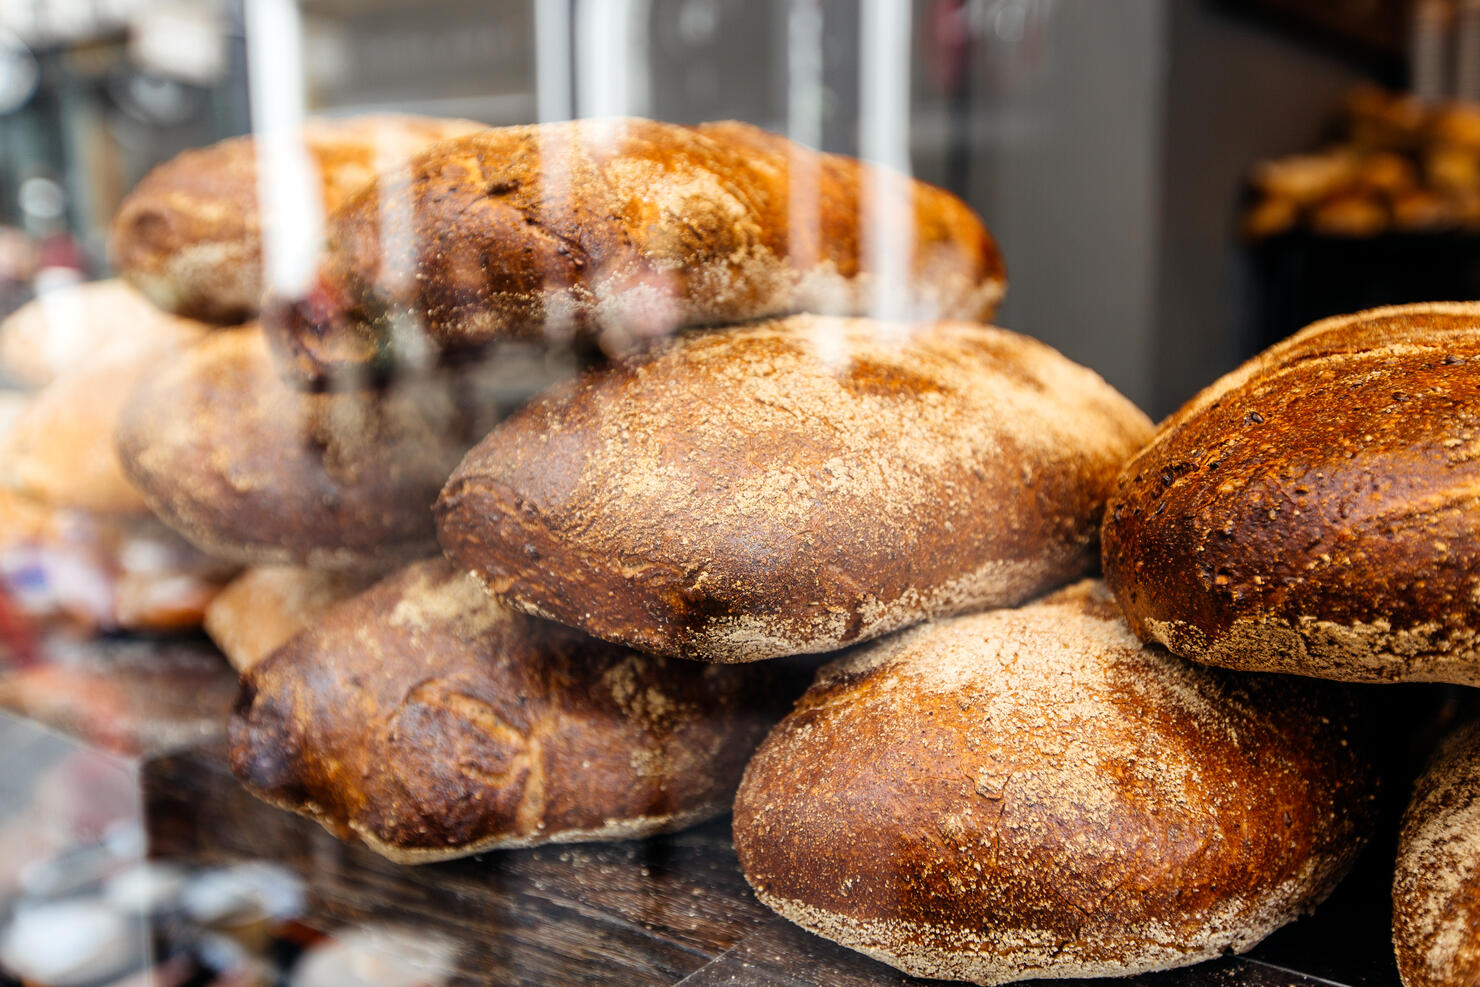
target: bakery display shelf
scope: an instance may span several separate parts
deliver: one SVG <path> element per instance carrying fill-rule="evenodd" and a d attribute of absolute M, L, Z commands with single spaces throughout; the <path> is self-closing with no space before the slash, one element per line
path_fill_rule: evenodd
<path fill-rule="evenodd" d="M 731 847 L 728 817 L 662 838 L 609 844 L 552 845 L 417 867 L 397 866 L 363 849 L 342 844 L 312 822 L 255 800 L 229 773 L 219 741 L 151 759 L 140 773 L 152 857 L 197 866 L 222 866 L 257 860 L 273 861 L 302 877 L 306 887 L 304 924 L 330 936 L 380 934 L 436 945 L 446 964 L 446 983 L 469 984 L 837 985 L 920 984 L 890 968 L 807 933 L 770 913 L 749 892 Z M 1316 914 L 1280 931 L 1248 955 L 1113 983 L 1162 987 L 1343 984 L 1352 987 L 1395 987 L 1398 981 L 1391 953 L 1387 908 L 1393 843 L 1390 833 L 1374 842 L 1357 870 Z"/>

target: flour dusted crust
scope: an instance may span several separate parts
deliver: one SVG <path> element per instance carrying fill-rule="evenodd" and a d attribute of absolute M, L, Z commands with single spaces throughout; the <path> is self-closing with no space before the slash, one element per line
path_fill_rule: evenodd
<path fill-rule="evenodd" d="M 1480 685 L 1480 543 L 1474 522 L 1480 503 L 1480 304 L 1431 303 L 1378 309 L 1318 322 L 1219 380 L 1161 425 L 1153 441 L 1124 467 L 1107 510 L 1102 539 L 1104 573 L 1137 633 L 1189 658 L 1246 670 L 1285 672 L 1356 681 L 1433 681 Z"/>
<path fill-rule="evenodd" d="M 548 394 L 511 417 L 468 454 L 437 502 L 443 548 L 510 604 L 648 652 L 718 661 L 740 661 L 831 650 L 940 614 L 1017 602 L 1082 573 L 1092 564 L 1102 503 L 1118 467 L 1150 433 L 1146 418 L 1097 376 L 1033 340 L 998 329 L 958 322 L 906 324 L 798 315 L 787 320 L 688 334 Z"/>
<path fill-rule="evenodd" d="M 490 129 L 429 149 L 404 172 L 386 176 L 351 199 L 330 220 L 326 261 L 319 286 L 284 316 L 269 321 L 305 375 L 316 376 L 343 365 L 384 359 L 402 330 L 415 329 L 439 352 L 480 346 L 500 337 L 598 333 L 609 352 L 685 326 L 723 324 L 801 311 L 855 314 L 872 310 L 878 272 L 869 269 L 870 221 L 901 257 L 900 312 L 914 318 L 989 318 L 1006 287 L 997 245 L 968 206 L 946 191 L 841 156 L 817 153 L 754 127 L 732 121 L 691 126 L 620 118 Z M 383 209 L 386 201 L 405 203 L 404 210 Z"/>
<path fill-rule="evenodd" d="M 115 268 L 160 308 L 212 322 L 229 323 L 246 321 L 259 311 L 263 292 L 261 215 L 258 204 L 257 145 L 252 137 L 239 137 L 183 153 L 151 171 L 123 201 L 112 225 L 111 249 Z M 343 120 L 311 120 L 302 128 L 302 142 L 310 164 L 317 167 L 326 211 L 334 209 L 383 169 L 396 167 L 432 143 L 483 128 L 475 122 L 377 114 Z"/>
<path fill-rule="evenodd" d="M 852 652 L 822 669 L 814 685 L 756 752 L 737 794 L 733 829 L 742 867 L 761 901 L 806 928 L 916 975 L 994 984 L 1029 978 L 1123 975 L 1182 965 L 1245 949 L 1323 899 L 1359 852 L 1372 816 L 1373 776 L 1348 743 L 1349 705 L 1335 687 L 1309 681 L 1232 674 L 1192 665 L 1135 640 L 1103 584 L 1086 580 L 1024 607 L 932 622 Z"/>
<path fill-rule="evenodd" d="M 158 516 L 209 554 L 246 563 L 298 564 L 337 569 L 385 568 L 426 554 L 436 546 L 430 508 L 438 490 L 470 442 L 451 386 L 435 379 L 409 379 L 387 390 L 308 393 L 286 386 L 278 375 L 259 329 L 247 328 L 217 331 L 145 380 L 122 413 L 116 438 L 120 459 L 128 477 Z"/>
<path fill-rule="evenodd" d="M 1472 987 L 1480 982 L 1480 722 L 1472 723 L 1451 736 L 1416 786 L 1403 822 L 1393 889 L 1395 952 L 1404 987 Z"/>
<path fill-rule="evenodd" d="M 379 574 L 362 571 L 334 571 L 287 565 L 257 565 L 241 573 L 218 593 L 204 612 L 203 629 L 239 673 L 246 671 L 315 620 L 327 609 L 369 587 Z"/>
<path fill-rule="evenodd" d="M 429 862 L 491 849 L 557 842 L 628 839 L 676 829 L 726 811 L 747 757 L 780 712 L 768 669 L 707 666 L 641 655 L 507 609 L 490 599 L 469 575 L 438 559 L 413 564 L 324 613 L 310 628 L 247 672 L 230 731 L 232 768 L 260 797 L 315 818 L 331 831 L 405 863 Z"/>

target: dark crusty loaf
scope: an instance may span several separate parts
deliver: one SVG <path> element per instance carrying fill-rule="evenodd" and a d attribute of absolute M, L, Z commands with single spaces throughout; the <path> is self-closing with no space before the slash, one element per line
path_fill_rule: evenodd
<path fill-rule="evenodd" d="M 1357 855 L 1372 818 L 1373 774 L 1348 743 L 1349 703 L 1335 685 L 1273 676 L 1239 676 L 1193 665 L 1134 639 L 1102 584 L 1086 580 L 1024 607 L 933 622 L 856 651 L 830 665 L 756 753 L 737 792 L 733 829 L 742 867 L 761 901 L 799 925 L 913 974 L 993 984 L 1029 978 L 1111 976 L 1183 965 L 1250 946 L 1323 899 Z"/>
<path fill-rule="evenodd" d="M 900 309 L 911 317 L 988 318 L 1005 290 L 1003 267 L 996 245 L 969 206 L 940 189 L 836 155 L 823 155 L 746 124 L 727 122 L 692 127 L 629 118 L 488 129 L 429 149 L 405 171 L 386 176 L 354 197 L 331 218 L 326 260 L 319 287 L 283 318 L 271 320 L 306 375 L 383 357 L 397 325 L 418 325 L 438 351 L 478 346 L 495 338 L 594 331 L 613 352 L 635 338 L 664 334 L 683 326 L 722 324 L 801 311 L 854 314 L 872 310 L 877 273 L 869 269 L 870 222 L 900 257 Z M 385 211 L 385 201 L 406 202 L 405 210 Z"/>
<path fill-rule="evenodd" d="M 688 334 L 548 394 L 509 418 L 467 455 L 438 500 L 439 535 L 447 553 L 516 607 L 649 652 L 719 661 L 741 661 L 831 650 L 939 614 L 1014 603 L 1081 574 L 1093 564 L 1098 519 L 1117 468 L 1149 435 L 1149 421 L 1099 377 L 1038 342 L 998 329 L 967 323 L 896 324 L 799 315 L 777 322 Z"/>
<path fill-rule="evenodd" d="M 376 580 L 376 575 L 362 571 L 319 570 L 300 566 L 267 565 L 248 568 L 220 591 L 205 609 L 202 627 L 236 670 L 243 673 L 313 622 L 327 609 L 365 589 Z"/>
<path fill-rule="evenodd" d="M 1393 891 L 1395 952 L 1404 987 L 1473 987 L 1480 984 L 1480 722 L 1473 723 L 1451 735 L 1417 785 L 1402 826 Z"/>
<path fill-rule="evenodd" d="M 1480 304 L 1423 304 L 1373 310 L 1318 322 L 1216 382 L 1161 426 L 1155 440 L 1124 468 L 1106 515 L 1102 542 L 1105 575 L 1137 633 L 1187 657 L 1231 667 L 1362 681 L 1428 680 L 1480 685 L 1480 595 L 1480 540 L 1474 519 L 1480 503 Z"/>
<path fill-rule="evenodd" d="M 438 490 L 468 445 L 463 410 L 457 407 L 450 388 L 435 380 L 411 379 L 389 390 L 309 393 L 287 387 L 276 372 L 261 333 L 255 327 L 218 331 L 162 368 L 136 391 L 122 414 L 116 439 L 123 467 L 152 509 L 165 521 L 210 554 L 243 562 L 294 563 L 323 568 L 383 568 L 434 551 L 435 535 L 430 509 Z"/>
<path fill-rule="evenodd" d="M 411 863 L 450 858 L 491 848 L 633 837 L 672 830 L 725 811 L 749 754 L 779 713 L 767 668 L 709 666 L 644 656 L 506 609 L 490 599 L 471 577 L 439 559 L 411 565 L 326 613 L 311 627 L 248 672 L 230 731 L 232 768 L 258 795 L 317 819 L 342 838 L 357 838 L 391 859 Z"/>
<path fill-rule="evenodd" d="M 252 137 L 238 137 L 198 150 L 187 151 L 152 170 L 123 201 L 113 222 L 111 245 L 114 267 L 161 308 L 208 321 L 230 323 L 247 320 L 259 311 L 263 291 L 261 214 L 258 201 L 257 144 Z M 468 121 L 384 115 L 338 120 L 313 120 L 304 125 L 301 138 L 310 164 L 317 167 L 326 211 L 334 209 L 384 168 L 396 166 L 436 141 L 482 129 L 482 125 Z"/>

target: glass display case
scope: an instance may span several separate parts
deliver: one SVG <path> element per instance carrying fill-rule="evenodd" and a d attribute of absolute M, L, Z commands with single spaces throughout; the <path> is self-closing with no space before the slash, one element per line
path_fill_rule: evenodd
<path fill-rule="evenodd" d="M 1274 399 L 1243 396 L 1228 438 L 1154 467 L 1142 456 L 1223 398 L 1196 394 L 1310 322 L 1371 306 L 1475 297 L 1480 144 L 1476 5 L 1097 0 L 115 0 L 0 5 L 0 792 L 0 983 L 29 985 L 884 984 L 1130 975 L 1133 983 L 1396 986 L 1392 883 L 1408 796 L 1441 739 L 1476 717 L 1473 593 L 1432 594 L 1480 569 L 1480 542 L 1444 527 L 1377 579 L 1361 568 L 1412 533 L 1376 507 L 1380 534 L 1343 522 L 1470 441 L 1463 383 L 1387 387 L 1396 403 L 1438 394 L 1459 409 L 1348 484 L 1327 510 L 1262 483 L 1321 476 L 1296 435 L 1261 445 L 1244 484 L 1258 509 L 1200 525 Z M 1328 569 L 1333 552 L 1389 611 L 1367 616 L 1345 596 L 1268 647 L 1312 662 L 1366 632 L 1449 635 L 1433 672 L 1418 637 L 1371 646 L 1402 669 L 1248 668 L 1259 647 L 1187 648 L 1130 600 L 1206 591 L 1187 620 L 1255 598 L 1267 617 Z M 1122 565 L 1118 524 L 1148 482 L 1147 530 L 1194 479 L 1213 477 L 1178 543 Z"/>

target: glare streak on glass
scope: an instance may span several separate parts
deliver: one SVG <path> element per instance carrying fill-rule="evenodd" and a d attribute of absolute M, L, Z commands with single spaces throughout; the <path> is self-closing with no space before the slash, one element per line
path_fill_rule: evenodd
<path fill-rule="evenodd" d="M 582 117 L 603 117 L 645 114 L 647 103 L 646 70 L 647 66 L 646 33 L 648 3 L 644 0 L 576 0 L 577 74 L 577 111 Z"/>
<path fill-rule="evenodd" d="M 821 150 L 825 107 L 823 79 L 823 17 L 819 0 L 789 0 L 787 11 L 787 136 L 803 149 Z M 820 161 L 805 150 L 793 151 L 788 169 L 788 202 L 789 258 L 793 269 L 804 279 L 810 277 L 816 282 L 800 291 L 807 308 L 827 312 L 843 307 L 844 299 L 827 297 L 830 285 L 816 275 L 815 267 L 822 252 L 820 202 Z M 842 363 L 841 340 L 836 333 L 819 329 L 811 339 L 819 358 L 830 367 Z"/>
<path fill-rule="evenodd" d="M 910 174 L 909 129 L 910 60 L 911 34 L 910 5 L 893 0 L 861 0 L 860 85 L 860 156 L 879 166 L 864 193 L 861 212 L 866 268 L 871 272 L 873 293 L 869 310 L 876 318 L 905 318 L 908 314 L 908 280 L 913 244 L 912 202 L 898 176 Z"/>
<path fill-rule="evenodd" d="M 569 0 L 537 0 L 534 4 L 535 12 L 536 97 L 538 120 L 543 123 L 568 119 L 572 116 L 572 99 L 571 26 Z"/>
<path fill-rule="evenodd" d="M 317 166 L 304 145 L 301 131 L 304 115 L 303 36 L 301 15 L 295 0 L 254 0 L 243 5 L 252 126 L 256 136 L 259 207 L 261 211 L 264 267 L 264 287 L 270 297 L 298 297 L 311 285 L 323 240 L 323 205 Z"/>
<path fill-rule="evenodd" d="M 572 80 L 572 28 L 570 0 L 537 0 L 535 14 L 537 77 L 536 103 L 539 123 L 546 124 L 572 119 L 574 115 Z M 547 128 L 540 132 L 538 141 L 541 224 L 547 228 L 560 228 L 568 210 L 568 149 L 564 138 Z M 558 304 L 550 304 L 545 311 L 545 333 L 552 337 L 566 340 L 572 333 L 571 316 Z"/>

